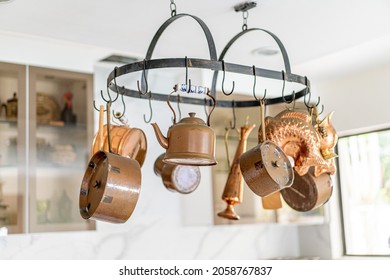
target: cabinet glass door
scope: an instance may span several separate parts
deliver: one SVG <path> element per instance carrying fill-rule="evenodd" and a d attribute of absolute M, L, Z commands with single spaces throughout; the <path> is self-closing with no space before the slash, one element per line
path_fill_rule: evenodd
<path fill-rule="evenodd" d="M 24 199 L 24 193 L 25 177 L 22 175 L 26 173 L 26 163 L 24 155 L 26 143 L 25 141 L 26 129 L 24 118 L 25 118 L 25 94 L 26 90 L 25 77 L 25 66 L 4 63 L 0 63 L 0 102 L 1 106 L 0 115 L 0 236 L 9 233 L 19 233 L 24 231 L 24 220 L 23 222 L 25 208 Z"/>
<path fill-rule="evenodd" d="M 30 145 L 30 164 L 34 169 L 33 177 L 30 184 L 30 232 L 94 229 L 94 222 L 84 220 L 80 217 L 78 203 L 80 186 L 90 155 L 91 131 L 91 117 L 92 76 L 90 75 L 42 68 L 30 67 L 30 103 L 35 104 L 30 111 L 30 132 L 31 136 Z"/>

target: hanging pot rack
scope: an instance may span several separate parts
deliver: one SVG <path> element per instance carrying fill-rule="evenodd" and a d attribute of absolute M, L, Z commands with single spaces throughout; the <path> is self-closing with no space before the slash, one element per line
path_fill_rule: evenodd
<path fill-rule="evenodd" d="M 189 14 L 182 13 L 176 15 L 176 11 L 171 13 L 171 17 L 162 24 L 155 34 L 149 46 L 144 60 L 117 67 L 110 73 L 107 79 L 107 88 L 119 94 L 133 98 L 146 99 L 160 101 L 166 101 L 168 97 L 170 101 L 177 102 L 177 98 L 166 93 L 159 93 L 148 91 L 147 78 L 148 74 L 148 70 L 170 68 L 185 68 L 187 74 L 189 68 L 208 69 L 214 71 L 210 93 L 216 100 L 216 107 L 238 108 L 259 106 L 259 99 L 255 96 L 254 100 L 235 101 L 233 100 L 218 100 L 216 96 L 216 84 L 219 71 L 248 75 L 258 77 L 280 80 L 284 83 L 288 82 L 301 84 L 305 87 L 302 90 L 285 95 L 283 91 L 281 97 L 262 98 L 266 105 L 276 104 L 285 102 L 289 103 L 308 94 L 309 94 L 309 101 L 304 103 L 309 105 L 311 96 L 310 89 L 310 82 L 306 76 L 302 76 L 292 73 L 289 60 L 286 49 L 278 37 L 274 34 L 264 29 L 256 28 L 247 29 L 247 25 L 243 24 L 243 30 L 233 37 L 224 48 L 218 59 L 217 53 L 213 37 L 208 27 L 199 17 Z M 210 59 L 188 58 L 174 58 L 152 59 L 152 55 L 156 45 L 160 37 L 167 27 L 177 20 L 184 17 L 188 17 L 194 19 L 200 26 L 203 31 L 207 41 Z M 224 57 L 232 45 L 240 38 L 250 32 L 259 31 L 264 32 L 271 36 L 276 42 L 282 54 L 285 69 L 281 71 L 270 70 L 253 66 L 249 66 L 224 62 Z M 135 72 L 142 72 L 141 77 L 141 88 L 138 81 L 138 90 L 134 90 L 117 84 L 116 78 Z M 183 96 L 179 99 L 181 103 L 211 106 L 213 105 L 211 101 L 197 98 Z"/>

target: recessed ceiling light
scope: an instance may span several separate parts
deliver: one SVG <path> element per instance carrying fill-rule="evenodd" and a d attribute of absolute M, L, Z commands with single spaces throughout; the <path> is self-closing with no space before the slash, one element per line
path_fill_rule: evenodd
<path fill-rule="evenodd" d="M 253 50 L 251 52 L 252 55 L 261 56 L 271 56 L 276 55 L 280 53 L 280 51 L 277 47 L 273 46 L 262 46 L 264 47 L 260 47 Z"/>

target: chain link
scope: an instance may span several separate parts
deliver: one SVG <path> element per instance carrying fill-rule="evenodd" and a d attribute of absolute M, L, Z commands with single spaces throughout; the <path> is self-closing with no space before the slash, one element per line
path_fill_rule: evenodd
<path fill-rule="evenodd" d="M 176 16 L 176 5 L 174 1 L 175 0 L 170 0 L 170 5 L 171 15 L 172 17 Z"/>
<path fill-rule="evenodd" d="M 243 22 L 242 29 L 243 31 L 247 30 L 248 26 L 247 24 L 247 20 L 249 15 L 248 11 L 243 11 L 242 14 L 243 18 Z"/>

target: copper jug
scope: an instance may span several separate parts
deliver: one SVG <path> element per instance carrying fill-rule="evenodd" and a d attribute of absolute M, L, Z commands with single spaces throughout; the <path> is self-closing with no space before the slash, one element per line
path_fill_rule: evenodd
<path fill-rule="evenodd" d="M 235 220 L 239 220 L 241 218 L 237 214 L 234 209 L 234 205 L 242 202 L 243 190 L 243 180 L 240 168 L 240 162 L 239 157 L 246 151 L 247 141 L 248 137 L 255 125 L 243 125 L 240 130 L 240 140 L 238 145 L 236 151 L 233 161 L 233 163 L 230 168 L 230 172 L 223 192 L 222 198 L 227 204 L 227 208 L 223 211 L 217 214 L 218 216 L 229 219 Z"/>
<path fill-rule="evenodd" d="M 187 194 L 191 193 L 196 190 L 200 182 L 201 176 L 199 167 L 197 166 L 180 165 L 165 163 L 163 161 L 165 154 L 161 154 L 156 160 L 154 164 L 154 171 L 156 175 L 161 176 L 164 186 L 170 191 L 174 192 L 178 192 L 182 194 Z"/>

